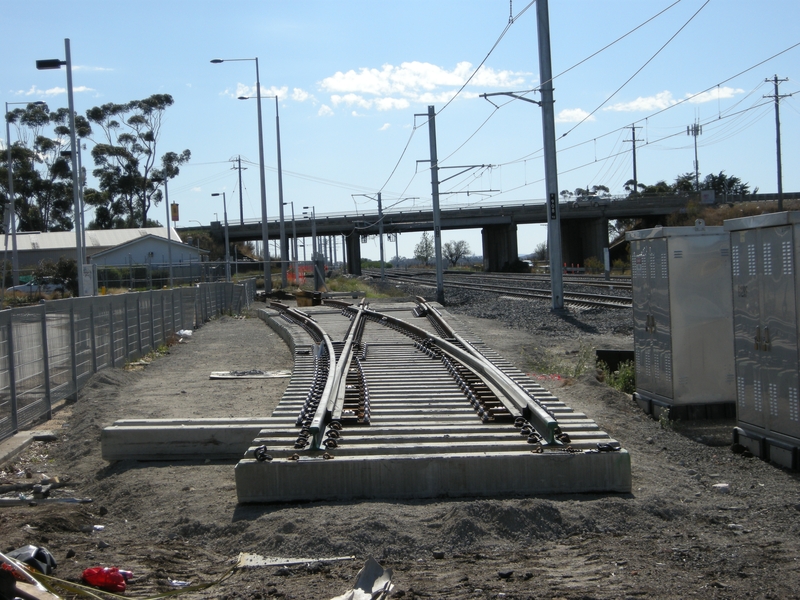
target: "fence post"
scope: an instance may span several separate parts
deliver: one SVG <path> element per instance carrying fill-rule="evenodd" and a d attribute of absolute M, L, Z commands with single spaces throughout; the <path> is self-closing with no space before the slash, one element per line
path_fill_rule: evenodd
<path fill-rule="evenodd" d="M 47 315 L 46 306 L 42 304 L 41 334 L 43 353 L 43 366 L 44 376 L 45 396 L 47 407 L 47 415 L 48 421 L 52 416 L 52 404 L 51 389 L 50 372 L 49 355 L 47 331 Z"/>
<path fill-rule="evenodd" d="M 162 324 L 161 331 L 161 341 L 162 345 L 167 345 L 167 328 L 165 308 L 165 295 L 163 291 L 159 293 L 161 313 L 161 320 Z"/>
<path fill-rule="evenodd" d="M 9 319 L 8 324 L 8 352 L 9 384 L 11 408 L 11 413 L 12 429 L 13 433 L 18 433 L 17 398 L 15 364 L 15 356 L 13 338 L 13 319 Z"/>
<path fill-rule="evenodd" d="M 76 401 L 78 397 L 78 385 L 77 362 L 77 355 L 75 327 L 75 317 L 74 310 L 75 300 L 72 300 L 70 307 L 70 349 L 72 368 L 72 377 L 74 388 L 74 393 L 71 399 Z"/>
<path fill-rule="evenodd" d="M 97 351 L 96 334 L 95 313 L 94 306 L 95 302 L 93 298 L 89 302 L 89 311 L 90 329 L 91 343 L 92 365 L 92 373 L 97 373 Z"/>
<path fill-rule="evenodd" d="M 128 294 L 123 295 L 124 303 L 124 326 L 125 330 L 124 343 L 124 360 L 127 361 L 130 355 L 129 344 L 129 327 L 128 304 Z"/>
<path fill-rule="evenodd" d="M 109 300 L 109 343 L 110 361 L 110 365 L 112 368 L 116 367 L 115 347 L 114 324 L 114 311 L 113 300 Z"/>
<path fill-rule="evenodd" d="M 138 292 L 135 296 L 136 305 L 137 325 L 137 337 L 139 356 L 143 356 L 142 332 L 141 311 L 140 298 Z"/>
<path fill-rule="evenodd" d="M 150 323 L 150 334 L 151 346 L 150 350 L 155 351 L 157 347 L 155 338 L 154 313 L 154 298 L 155 292 L 151 288 L 149 301 Z"/>

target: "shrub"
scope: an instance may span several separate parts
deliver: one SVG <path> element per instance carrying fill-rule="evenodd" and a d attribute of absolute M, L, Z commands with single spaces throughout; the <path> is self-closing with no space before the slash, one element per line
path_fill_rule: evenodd
<path fill-rule="evenodd" d="M 633 394 L 636 388 L 635 381 L 635 363 L 632 361 L 625 361 L 619 364 L 618 370 L 612 372 L 606 363 L 600 361 L 599 365 L 605 374 L 605 380 L 608 385 L 613 388 L 628 394 Z"/>

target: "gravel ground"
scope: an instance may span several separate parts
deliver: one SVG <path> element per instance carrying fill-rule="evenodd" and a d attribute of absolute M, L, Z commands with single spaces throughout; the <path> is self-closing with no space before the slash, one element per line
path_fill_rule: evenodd
<path fill-rule="evenodd" d="M 475 599 L 709 598 L 800 598 L 800 481 L 797 474 L 731 452 L 724 437 L 701 435 L 714 426 L 658 423 L 641 413 L 630 397 L 598 381 L 592 368 L 575 377 L 588 348 L 599 347 L 632 348 L 630 311 L 609 309 L 552 314 L 547 303 L 472 294 L 448 293 L 447 310 L 459 321 L 577 410 L 586 413 L 631 453 L 634 485 L 631 493 L 391 502 L 353 502 L 239 506 L 236 502 L 232 463 L 223 461 L 178 463 L 105 462 L 100 455 L 100 428 L 122 417 L 262 416 L 272 411 L 287 384 L 284 380 L 219 382 L 207 379 L 210 371 L 257 368 L 269 370 L 290 368 L 292 356 L 281 340 L 257 319 L 219 318 L 199 328 L 191 339 L 139 370 L 107 370 L 96 375 L 75 403 L 60 411 L 47 427 L 57 432 L 57 441 L 36 444 L 4 469 L 0 483 L 35 481 L 45 474 L 69 483 L 53 494 L 92 498 L 90 505 L 44 504 L 3 508 L 0 514 L 0 546 L 4 552 L 28 543 L 48 546 L 58 561 L 57 576 L 77 582 L 84 568 L 100 564 L 134 570 L 127 596 L 140 598 L 169 589 L 170 580 L 211 582 L 228 571 L 241 550 L 272 557 L 320 558 L 353 555 L 354 561 L 316 562 L 289 568 L 266 567 L 243 570 L 207 590 L 187 592 L 187 597 L 233 599 L 293 598 L 325 600 L 346 592 L 370 555 L 394 571 L 392 598 Z M 431 297 L 429 287 L 410 292 Z M 716 425 L 728 434 L 733 423 Z"/>

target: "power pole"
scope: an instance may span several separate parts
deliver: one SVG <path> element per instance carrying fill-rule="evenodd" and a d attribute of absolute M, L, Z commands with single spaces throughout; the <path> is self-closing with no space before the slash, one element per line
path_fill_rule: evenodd
<path fill-rule="evenodd" d="M 786 81 L 786 78 L 779 80 L 776 74 L 773 79 L 765 79 L 766 83 L 772 81 L 774 85 L 774 95 L 765 95 L 764 98 L 774 98 L 776 129 L 776 141 L 777 163 L 778 202 L 778 211 L 783 211 L 782 167 L 781 150 L 780 123 L 780 111 L 779 107 L 781 98 L 789 97 L 794 94 L 779 95 L 779 84 Z"/>
<path fill-rule="evenodd" d="M 695 178 L 696 190 L 698 193 L 700 189 L 699 182 L 699 165 L 697 147 L 697 139 L 698 135 L 702 134 L 702 126 L 697 123 L 687 126 L 687 135 L 692 135 L 694 138 L 694 152 L 695 158 L 694 162 L 695 172 Z"/>
<path fill-rule="evenodd" d="M 436 139 L 435 116 L 434 106 L 429 105 L 427 114 L 418 114 L 414 116 L 427 116 L 428 119 L 429 131 L 430 160 L 432 195 L 432 202 L 434 233 L 434 240 L 436 279 L 436 299 L 440 304 L 444 304 L 443 279 L 443 273 L 441 257 L 441 229 L 439 203 L 439 195 L 438 160 Z"/>
<path fill-rule="evenodd" d="M 242 181 L 242 174 L 241 157 L 239 154 L 238 159 L 238 167 L 232 167 L 234 168 L 238 168 L 239 185 L 240 213 L 240 225 L 244 226 L 243 217 L 243 204 Z"/>
<path fill-rule="evenodd" d="M 624 140 L 627 142 L 632 142 L 633 171 L 633 181 L 634 185 L 633 187 L 634 193 L 638 192 L 637 164 L 636 159 L 636 142 L 641 140 L 636 140 L 636 130 L 642 127 L 637 127 L 633 124 L 629 126 L 632 132 L 632 140 Z"/>
<path fill-rule="evenodd" d="M 563 292 L 562 255 L 560 213 L 558 193 L 554 106 L 550 44 L 548 0 L 537 0 L 537 14 L 538 50 L 541 87 L 540 86 L 543 130 L 543 142 L 545 165 L 545 180 L 547 204 L 548 242 L 550 258 L 550 266 L 552 305 L 552 310 L 560 310 L 564 308 Z"/>

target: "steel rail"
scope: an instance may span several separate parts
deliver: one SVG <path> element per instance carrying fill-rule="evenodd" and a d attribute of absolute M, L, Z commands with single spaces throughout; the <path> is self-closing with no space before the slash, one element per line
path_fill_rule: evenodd
<path fill-rule="evenodd" d="M 557 443 L 555 438 L 558 428 L 557 421 L 522 388 L 487 359 L 475 350 L 459 336 L 455 338 L 469 350 L 463 349 L 457 344 L 440 337 L 433 336 L 425 330 L 398 318 L 363 307 L 363 314 L 385 325 L 391 325 L 413 338 L 433 344 L 441 351 L 462 364 L 486 384 L 512 416 L 525 418 L 535 427 L 547 444 Z M 431 312 L 432 308 L 423 300 L 420 306 L 425 313 Z M 445 322 L 445 330 L 453 333 L 452 329 Z M 439 314 L 440 323 L 444 321 Z"/>
<path fill-rule="evenodd" d="M 533 288 L 522 290 L 518 288 L 513 289 L 487 284 L 453 282 L 445 280 L 443 284 L 447 287 L 479 291 L 492 292 L 502 295 L 524 298 L 551 299 L 551 291 L 539 290 Z M 611 296 L 603 294 L 583 294 L 567 292 L 563 295 L 565 303 L 574 305 L 587 306 L 602 306 L 612 308 L 632 308 L 632 298 L 621 296 Z M 407 277 L 395 275 L 393 280 L 416 284 L 424 283 L 417 277 Z"/>
<path fill-rule="evenodd" d="M 354 345 L 359 342 L 363 330 L 364 318 L 364 311 L 367 299 L 363 299 L 359 305 L 358 309 L 349 327 L 343 348 L 337 361 L 328 406 L 330 420 L 341 420 L 345 397 L 347 375 L 352 365 Z"/>
<path fill-rule="evenodd" d="M 441 338 L 431 337 L 431 343 L 435 344 L 441 351 L 463 364 L 484 381 L 501 401 L 505 398 L 513 402 L 514 412 L 505 401 L 503 402 L 512 414 L 519 413 L 535 426 L 540 433 L 545 432 L 543 436 L 547 443 L 554 443 L 558 427 L 556 420 L 521 387 L 454 331 L 437 310 L 421 297 L 416 297 L 417 305 L 452 339 L 456 340 L 457 345 Z"/>
<path fill-rule="evenodd" d="M 332 339 L 309 315 L 297 309 L 273 301 L 270 305 L 279 310 L 284 314 L 297 321 L 317 333 L 321 340 L 318 352 L 322 352 L 323 345 L 330 358 L 329 368 L 322 394 L 309 426 L 309 433 L 311 440 L 312 449 L 316 450 L 321 448 L 326 426 L 330 419 L 329 403 L 336 381 L 336 375 L 338 363 Z"/>

